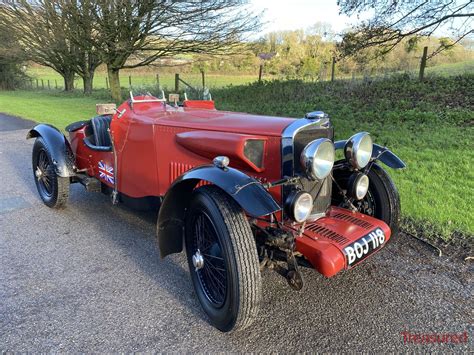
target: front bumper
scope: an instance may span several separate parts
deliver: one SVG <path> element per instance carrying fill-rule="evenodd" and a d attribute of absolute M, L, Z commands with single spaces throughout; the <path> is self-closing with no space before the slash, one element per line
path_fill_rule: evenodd
<path fill-rule="evenodd" d="M 385 246 L 391 235 L 390 227 L 384 222 L 373 217 L 338 207 L 331 207 L 327 216 L 306 225 L 304 233 L 301 237 L 296 238 L 296 250 L 304 255 L 314 268 L 326 277 L 330 277 L 344 269 L 349 269 L 356 265 L 370 255 L 378 251 Z"/>

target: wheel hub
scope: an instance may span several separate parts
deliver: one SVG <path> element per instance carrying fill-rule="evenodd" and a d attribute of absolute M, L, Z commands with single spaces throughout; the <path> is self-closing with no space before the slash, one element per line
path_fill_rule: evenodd
<path fill-rule="evenodd" d="M 195 268 L 196 271 L 204 267 L 204 259 L 199 249 L 198 249 L 192 258 L 193 264 Z"/>
<path fill-rule="evenodd" d="M 43 172 L 38 166 L 35 172 L 35 175 L 38 180 L 40 180 L 43 176 Z"/>

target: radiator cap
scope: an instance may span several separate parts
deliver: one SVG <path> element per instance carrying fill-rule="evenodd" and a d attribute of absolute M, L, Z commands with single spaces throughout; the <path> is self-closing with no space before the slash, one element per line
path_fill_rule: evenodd
<path fill-rule="evenodd" d="M 321 111 L 314 111 L 312 112 L 306 113 L 305 117 L 308 119 L 320 119 L 327 118 L 328 116 L 325 112 Z"/>

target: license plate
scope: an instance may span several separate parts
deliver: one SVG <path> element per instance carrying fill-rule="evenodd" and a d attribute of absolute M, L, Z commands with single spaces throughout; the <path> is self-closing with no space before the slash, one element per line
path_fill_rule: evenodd
<path fill-rule="evenodd" d="M 381 248 L 384 244 L 386 240 L 385 234 L 381 228 L 377 228 L 361 238 L 349 245 L 344 248 L 344 253 L 346 257 L 347 265 L 348 269 L 364 259 L 375 251 Z"/>

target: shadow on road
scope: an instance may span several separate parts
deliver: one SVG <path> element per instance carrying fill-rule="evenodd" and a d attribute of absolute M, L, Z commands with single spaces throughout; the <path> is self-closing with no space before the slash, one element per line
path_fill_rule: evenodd
<path fill-rule="evenodd" d="M 71 187 L 70 201 L 66 213 L 72 213 L 91 223 L 98 236 L 105 239 L 117 248 L 135 263 L 143 272 L 150 279 L 171 297 L 177 300 L 191 310 L 194 315 L 202 319 L 207 319 L 194 295 L 184 253 L 161 259 L 156 241 L 156 225 L 158 210 L 140 211 L 132 209 L 122 204 L 115 206 L 111 205 L 111 197 L 97 193 L 87 193 L 81 185 L 76 184 Z M 120 236 L 111 233 L 110 225 L 114 225 L 116 229 L 120 229 Z M 107 219 L 107 223 L 102 222 Z"/>

